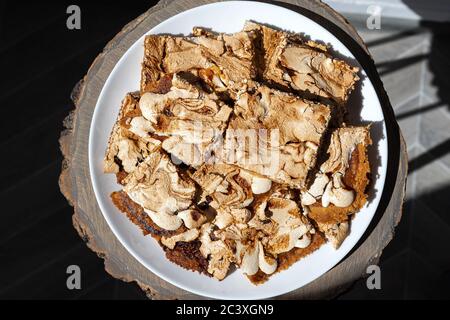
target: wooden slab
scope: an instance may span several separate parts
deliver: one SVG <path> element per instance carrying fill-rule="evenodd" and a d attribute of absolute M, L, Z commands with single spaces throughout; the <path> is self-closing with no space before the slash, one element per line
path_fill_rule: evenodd
<path fill-rule="evenodd" d="M 86 75 L 76 86 L 71 95 L 76 109 L 64 121 L 65 130 L 61 133 L 60 144 L 64 158 L 60 180 L 60 187 L 62 192 L 74 208 L 73 221 L 74 226 L 88 247 L 104 259 L 106 271 L 115 277 L 127 282 L 134 281 L 145 291 L 149 298 L 158 299 L 199 299 L 203 298 L 178 288 L 162 280 L 136 261 L 118 241 L 108 226 L 97 204 L 90 180 L 88 161 L 88 137 L 91 120 L 98 96 L 108 76 L 119 59 L 134 42 L 157 24 L 178 13 L 197 6 L 217 1 L 211 0 L 163 0 L 126 26 L 108 44 L 91 66 Z M 308 285 L 279 297 L 281 299 L 307 299 L 332 298 L 364 275 L 368 265 L 377 263 L 383 250 L 393 237 L 395 228 L 401 218 L 407 174 L 407 160 L 406 147 L 394 117 L 391 105 L 367 49 L 355 30 L 343 17 L 318 0 L 287 0 L 275 3 L 301 13 L 317 21 L 325 26 L 344 42 L 364 67 L 375 86 L 384 110 L 389 139 L 389 156 L 388 177 L 380 205 L 374 218 L 366 233 L 353 251 L 334 268 Z"/>

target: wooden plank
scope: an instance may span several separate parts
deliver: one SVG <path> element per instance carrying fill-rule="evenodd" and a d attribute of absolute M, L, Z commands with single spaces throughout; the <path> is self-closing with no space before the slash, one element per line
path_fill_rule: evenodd
<path fill-rule="evenodd" d="M 95 200 L 89 175 L 87 146 L 89 127 L 96 101 L 103 85 L 115 64 L 128 48 L 147 31 L 157 24 L 178 13 L 203 4 L 214 2 L 214 0 L 181 0 L 173 1 L 167 0 L 160 3 L 130 23 L 111 41 L 93 63 L 85 77 L 74 90 L 72 97 L 76 108 L 66 120 L 66 129 L 62 134 L 60 141 L 61 149 L 65 158 L 60 179 L 60 186 L 63 193 L 74 207 L 73 223 L 80 235 L 87 243 L 90 248 L 104 258 L 106 270 L 115 277 L 127 281 L 136 281 L 150 298 L 167 299 L 187 299 L 202 298 L 180 289 L 160 279 L 140 264 L 125 250 L 112 233 L 102 215 Z M 392 238 L 401 216 L 407 170 L 407 160 L 406 149 L 393 114 L 391 105 L 365 45 L 353 27 L 340 15 L 319 1 L 287 0 L 278 3 L 312 18 L 331 29 L 351 50 L 363 65 L 369 76 L 374 83 L 382 104 L 388 129 L 390 148 L 388 180 L 382 197 L 382 202 L 370 227 L 358 245 L 341 263 L 319 278 L 303 287 L 278 298 L 284 299 L 298 299 L 329 298 L 335 296 L 364 274 L 368 265 L 377 263 L 382 251 Z"/>

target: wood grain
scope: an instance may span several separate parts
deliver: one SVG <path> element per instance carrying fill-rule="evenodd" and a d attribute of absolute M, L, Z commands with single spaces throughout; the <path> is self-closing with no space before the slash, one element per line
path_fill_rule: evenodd
<path fill-rule="evenodd" d="M 204 298 L 178 288 L 157 277 L 134 259 L 120 243 L 107 225 L 97 204 L 91 183 L 88 161 L 88 141 L 89 129 L 93 113 L 100 91 L 113 68 L 119 59 L 136 40 L 157 24 L 178 13 L 197 6 L 217 1 L 211 0 L 163 0 L 126 26 L 112 39 L 93 63 L 85 76 L 75 87 L 72 93 L 72 98 L 75 108 L 66 119 L 64 123 L 65 129 L 60 136 L 60 145 L 64 158 L 60 180 L 60 189 L 69 202 L 74 207 L 73 224 L 76 229 L 89 248 L 104 260 L 106 271 L 116 278 L 129 282 L 134 281 L 144 290 L 150 299 L 202 299 Z M 363 66 L 374 83 L 383 107 L 389 138 L 389 178 L 382 196 L 382 200 L 376 215 L 363 238 L 349 255 L 331 270 L 306 286 L 278 297 L 280 299 L 313 299 L 334 297 L 354 282 L 364 276 L 368 265 L 377 263 L 384 248 L 393 237 L 395 228 L 401 218 L 402 208 L 405 191 L 407 168 L 406 148 L 392 111 L 391 105 L 366 47 L 354 28 L 340 15 L 320 1 L 296 0 L 275 2 L 304 14 L 329 27 L 351 50 L 360 62 L 364 61 Z"/>

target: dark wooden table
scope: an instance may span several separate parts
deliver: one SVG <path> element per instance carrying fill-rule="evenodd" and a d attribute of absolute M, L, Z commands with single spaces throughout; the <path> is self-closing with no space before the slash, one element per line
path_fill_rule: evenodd
<path fill-rule="evenodd" d="M 82 11 L 82 29 L 70 31 L 66 27 L 66 9 L 71 3 L 29 4 L 26 9 L 12 0 L 0 3 L 0 69 L 5 72 L 1 80 L 0 102 L 6 116 L 1 118 L 1 126 L 7 134 L 0 137 L 0 143 L 7 157 L 2 157 L 4 170 L 0 182 L 0 197 L 6 205 L 1 214 L 4 218 L 0 227 L 0 258 L 2 262 L 0 280 L 0 298 L 61 298 L 66 299 L 89 298 L 145 298 L 144 293 L 134 284 L 126 284 L 109 276 L 104 270 L 103 261 L 86 247 L 73 228 L 71 216 L 73 211 L 60 193 L 57 182 L 61 167 L 62 156 L 58 150 L 58 138 L 63 127 L 62 120 L 73 107 L 69 96 L 75 83 L 82 78 L 93 60 L 106 44 L 127 23 L 151 7 L 151 2 L 128 2 L 126 7 L 106 2 L 99 3 L 77 2 Z M 73 264 L 80 265 L 82 272 L 82 290 L 69 291 L 66 286 L 66 267 Z"/>
<path fill-rule="evenodd" d="M 126 6 L 116 3 L 100 1 L 17 2 L 19 1 L 0 1 L 0 69 L 2 73 L 0 80 L 0 104 L 2 112 L 0 127 L 3 133 L 0 137 L 2 169 L 0 183 L 0 197 L 2 204 L 0 230 L 0 298 L 57 298 L 66 299 L 89 298 L 146 298 L 136 285 L 116 280 L 104 271 L 103 261 L 87 248 L 73 228 L 71 218 L 73 211 L 59 190 L 58 179 L 61 169 L 62 156 L 59 150 L 58 139 L 63 128 L 62 121 L 73 108 L 70 96 L 73 87 L 84 75 L 88 67 L 110 39 L 127 23 L 148 9 L 155 1 L 128 1 Z M 82 290 L 69 291 L 66 286 L 66 267 L 73 264 L 79 265 L 82 271 Z M 82 10 L 82 30 L 67 30 L 66 25 L 66 8 L 76 2 Z"/>

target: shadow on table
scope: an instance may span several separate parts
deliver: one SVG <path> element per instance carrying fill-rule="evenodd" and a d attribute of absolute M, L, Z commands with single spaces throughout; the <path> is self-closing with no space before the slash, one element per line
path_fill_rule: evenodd
<path fill-rule="evenodd" d="M 382 290 L 367 290 L 365 279 L 360 280 L 340 296 L 345 299 L 378 298 L 382 299 L 401 298 L 427 298 L 436 299 L 449 298 L 448 288 L 450 287 L 450 246 L 449 239 L 446 235 L 450 229 L 450 175 L 447 183 L 431 189 L 421 188 L 415 196 L 410 198 L 405 202 L 403 216 L 401 222 L 397 228 L 395 237 L 384 251 L 380 261 L 383 283 Z M 431 84 L 437 91 L 437 101 L 397 114 L 396 119 L 400 120 L 423 115 L 436 109 L 442 109 L 449 120 L 448 130 L 450 131 L 450 79 L 448 75 L 450 68 L 450 63 L 448 59 L 450 55 L 450 22 L 437 22 L 425 21 L 429 17 L 427 11 L 415 0 L 403 0 L 407 5 L 424 19 L 418 27 L 384 38 L 367 43 L 369 48 L 379 45 L 384 45 L 421 32 L 431 34 L 429 52 L 427 53 L 383 63 L 377 65 L 381 75 L 400 70 L 420 61 L 427 60 L 426 65 L 432 75 Z M 421 169 L 421 177 L 427 179 L 427 166 L 444 157 L 450 153 L 450 138 L 432 146 L 422 145 L 426 150 L 421 154 L 409 160 L 409 175 Z M 426 7 L 443 10 L 450 11 L 450 3 L 443 7 L 443 1 L 427 1 Z"/>
<path fill-rule="evenodd" d="M 445 111 L 450 117 L 450 79 L 449 75 L 450 65 L 450 44 L 448 40 L 450 37 L 450 21 L 438 22 L 425 20 L 430 18 L 430 11 L 426 8 L 431 8 L 434 10 L 450 11 L 450 3 L 446 3 L 445 7 L 443 7 L 443 2 L 438 0 L 428 0 L 426 5 L 422 5 L 416 0 L 403 0 L 403 2 L 424 19 L 419 26 L 385 38 L 375 40 L 367 43 L 369 48 L 374 46 L 388 44 L 406 37 L 424 32 L 431 33 L 430 46 L 428 53 L 413 56 L 382 63 L 376 65 L 380 71 L 380 75 L 384 75 L 407 67 L 422 60 L 427 60 L 427 68 L 432 72 L 432 79 L 431 83 L 437 90 L 438 100 L 415 109 L 402 112 L 396 115 L 397 120 L 402 120 L 411 117 L 418 116 L 436 109 L 445 107 Z M 450 138 L 425 151 L 433 156 L 422 155 L 410 161 L 410 172 L 417 170 L 430 163 L 450 153 Z"/>
<path fill-rule="evenodd" d="M 379 265 L 381 269 L 381 290 L 368 290 L 366 282 L 366 278 L 362 278 L 351 285 L 348 289 L 338 296 L 339 299 L 450 299 L 450 270 L 449 266 L 450 256 L 450 244 L 448 240 L 450 236 L 441 234 L 443 227 L 436 225 L 442 223 L 450 223 L 450 216 L 447 209 L 439 212 L 439 217 L 428 216 L 430 208 L 423 204 L 432 201 L 443 201 L 440 199 L 447 199 L 450 192 L 450 183 L 438 188 L 426 191 L 415 198 L 407 200 L 404 205 L 404 212 L 402 221 L 396 229 L 396 234 L 394 238 L 384 251 Z M 411 234 L 411 223 L 421 229 L 421 233 Z"/>

